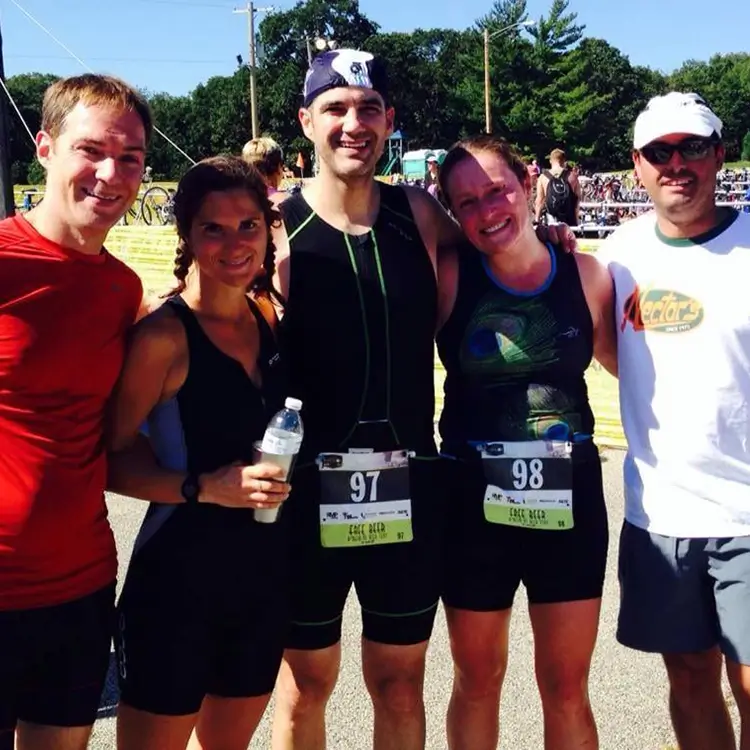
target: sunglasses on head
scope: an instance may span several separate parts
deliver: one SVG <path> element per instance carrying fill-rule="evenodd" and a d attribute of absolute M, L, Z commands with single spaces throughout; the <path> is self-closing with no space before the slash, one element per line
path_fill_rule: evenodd
<path fill-rule="evenodd" d="M 642 147 L 639 151 L 648 162 L 655 165 L 665 165 L 671 160 L 674 153 L 679 153 L 682 159 L 688 162 L 698 161 L 705 158 L 716 143 L 715 139 L 709 138 L 691 137 L 674 144 L 658 142 Z"/>

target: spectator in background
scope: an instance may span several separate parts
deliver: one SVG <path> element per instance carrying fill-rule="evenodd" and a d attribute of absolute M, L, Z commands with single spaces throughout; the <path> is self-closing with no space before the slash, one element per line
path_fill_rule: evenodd
<path fill-rule="evenodd" d="M 749 186 L 745 193 L 744 197 L 744 201 L 746 202 L 750 202 L 750 186 Z M 750 205 L 745 205 L 743 208 L 743 212 L 748 213 L 750 213 Z"/>
<path fill-rule="evenodd" d="M 543 171 L 538 180 L 535 213 L 538 222 L 546 213 L 547 223 L 563 223 L 576 226 L 579 222 L 579 208 L 581 197 L 581 188 L 577 177 L 567 166 L 565 151 L 555 148 L 550 154 L 550 169 Z"/>
<path fill-rule="evenodd" d="M 527 164 L 526 168 L 529 176 L 532 192 L 535 190 L 538 179 L 541 171 L 538 164 L 537 160 L 535 158 L 530 161 L 526 160 Z"/>
<path fill-rule="evenodd" d="M 536 159 L 525 158 L 524 162 L 529 181 L 530 188 L 527 197 L 527 201 L 530 217 L 535 218 L 535 213 L 537 186 L 540 170 Z"/>
<path fill-rule="evenodd" d="M 448 207 L 443 196 L 440 186 L 439 178 L 440 166 L 438 159 L 434 155 L 427 158 L 428 173 L 425 185 L 428 192 L 434 198 L 448 211 Z"/>
<path fill-rule="evenodd" d="M 425 184 L 428 192 L 434 197 L 438 199 L 438 189 L 439 163 L 437 157 L 432 155 L 427 158 L 427 168 L 428 172 Z"/>
<path fill-rule="evenodd" d="M 260 172 L 268 186 L 268 196 L 278 192 L 284 176 L 283 152 L 281 146 L 269 137 L 259 137 L 251 140 L 244 145 L 242 152 L 242 158 L 248 163 L 252 164 Z"/>

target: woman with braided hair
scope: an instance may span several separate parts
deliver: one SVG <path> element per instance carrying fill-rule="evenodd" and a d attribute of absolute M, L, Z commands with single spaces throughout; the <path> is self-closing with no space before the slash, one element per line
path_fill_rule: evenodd
<path fill-rule="evenodd" d="M 109 434 L 111 489 L 150 502 L 133 554 L 119 605 L 116 641 L 121 693 L 118 715 L 118 748 L 125 749 L 246 748 L 270 698 L 280 662 L 286 627 L 285 523 L 256 523 L 252 508 L 275 508 L 287 498 L 290 486 L 278 479 L 281 470 L 269 464 L 252 465 L 254 442 L 261 439 L 270 417 L 283 405 L 286 385 L 276 335 L 275 305 L 284 304 L 271 288 L 275 252 L 270 232 L 278 217 L 268 199 L 264 181 L 256 169 L 238 158 L 221 156 L 201 161 L 183 176 L 174 199 L 179 241 L 175 261 L 177 285 L 163 305 L 136 326 L 113 403 Z M 148 437 L 140 433 L 146 422 Z"/>

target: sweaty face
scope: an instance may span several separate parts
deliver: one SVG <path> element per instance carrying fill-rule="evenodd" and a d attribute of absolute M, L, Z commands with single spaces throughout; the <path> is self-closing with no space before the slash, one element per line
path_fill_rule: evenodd
<path fill-rule="evenodd" d="M 633 156 L 636 173 L 653 201 L 659 214 L 678 226 L 689 226 L 713 211 L 715 202 L 716 175 L 723 165 L 724 155 L 724 147 L 719 143 L 710 148 L 704 158 L 694 161 L 686 161 L 682 155 L 675 151 L 667 164 L 659 165 L 650 163 L 641 152 L 636 151 Z M 659 139 L 658 144 L 676 144 L 694 136 L 683 134 L 672 134 Z"/>
<path fill-rule="evenodd" d="M 377 163 L 383 152 L 385 142 L 392 131 L 394 114 L 392 109 L 387 109 L 382 97 L 374 91 L 355 87 L 341 87 L 323 93 L 313 101 L 310 107 L 300 110 L 300 120 L 305 134 L 313 143 L 324 168 L 341 178 L 369 177 L 374 174 Z"/>
<path fill-rule="evenodd" d="M 265 256 L 268 238 L 268 227 L 261 209 L 256 200 L 243 188 L 224 192 L 212 192 L 207 195 L 192 222 L 188 243 L 199 272 L 215 281 L 229 286 L 247 288 L 260 273 Z"/>
<path fill-rule="evenodd" d="M 445 188 L 451 209 L 470 242 L 480 251 L 489 255 L 503 251 L 515 244 L 530 227 L 530 219 L 528 205 L 528 186 L 521 183 L 516 175 L 501 156 L 486 151 L 466 156 L 452 170 Z"/>
<path fill-rule="evenodd" d="M 51 202 L 60 220 L 82 233 L 106 231 L 117 223 L 137 197 L 143 173 L 146 143 L 145 130 L 140 116 L 135 112 L 79 103 L 67 116 L 61 132 L 55 137 L 42 131 L 37 138 L 37 156 L 47 173 L 45 200 Z"/>

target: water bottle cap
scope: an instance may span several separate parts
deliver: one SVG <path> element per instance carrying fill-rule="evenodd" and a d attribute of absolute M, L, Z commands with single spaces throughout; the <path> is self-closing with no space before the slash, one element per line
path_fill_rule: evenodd
<path fill-rule="evenodd" d="M 302 407 L 302 401 L 296 398 L 288 397 L 285 401 L 285 407 L 296 411 L 300 411 Z"/>

